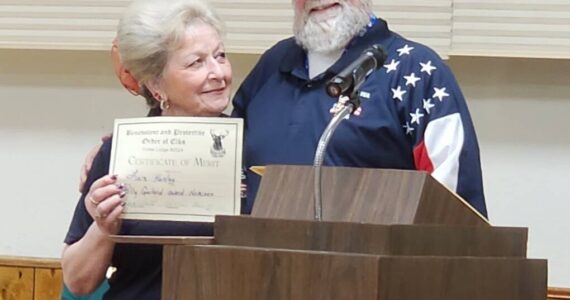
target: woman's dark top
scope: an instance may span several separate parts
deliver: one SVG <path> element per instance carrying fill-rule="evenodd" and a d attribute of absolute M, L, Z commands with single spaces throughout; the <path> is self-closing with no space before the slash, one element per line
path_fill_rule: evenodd
<path fill-rule="evenodd" d="M 150 299 L 160 299 L 162 271 L 162 247 L 157 245 L 116 244 L 111 264 L 118 269 L 109 280 L 110 288 L 103 299 Z M 64 242 L 70 245 L 76 242 L 82 238 L 93 221 L 85 208 L 84 199 L 94 181 L 108 174 L 111 149 L 111 140 L 104 142 L 94 161 L 82 194 L 76 207 L 74 215 Z M 211 236 L 213 232 L 213 224 L 154 221 L 123 220 L 120 235 L 145 235 L 194 236 Z"/>

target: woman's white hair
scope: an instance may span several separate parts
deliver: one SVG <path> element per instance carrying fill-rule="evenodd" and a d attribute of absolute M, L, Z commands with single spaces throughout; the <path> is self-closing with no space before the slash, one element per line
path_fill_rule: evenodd
<path fill-rule="evenodd" d="M 223 23 L 208 4 L 201 0 L 170 0 L 166 1 L 156 0 L 134 0 L 127 8 L 119 22 L 117 36 L 118 47 L 123 64 L 138 82 L 142 89 L 141 93 L 147 97 L 148 92 L 144 86 L 148 81 L 160 77 L 165 67 L 169 52 L 180 46 L 186 34 L 186 30 L 196 23 L 205 23 L 215 29 L 219 34 L 223 36 Z"/>

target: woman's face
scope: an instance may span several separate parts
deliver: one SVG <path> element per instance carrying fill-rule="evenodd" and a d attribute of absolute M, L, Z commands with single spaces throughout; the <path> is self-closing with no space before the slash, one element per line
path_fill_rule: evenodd
<path fill-rule="evenodd" d="M 232 75 L 231 65 L 226 56 L 223 44 L 217 31 L 207 24 L 197 23 L 189 28 L 186 32 L 184 40 L 181 46 L 169 54 L 165 68 L 157 86 L 162 97 L 168 99 L 169 108 L 163 111 L 162 115 L 179 116 L 219 116 L 229 104 Z"/>

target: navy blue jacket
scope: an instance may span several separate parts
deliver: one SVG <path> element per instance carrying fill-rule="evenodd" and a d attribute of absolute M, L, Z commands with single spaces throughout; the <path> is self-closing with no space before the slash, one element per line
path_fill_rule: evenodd
<path fill-rule="evenodd" d="M 361 116 L 354 116 L 340 124 L 329 145 L 324 164 L 334 166 L 422 170 L 430 172 L 434 177 L 464 198 L 483 215 L 487 215 L 483 191 L 478 144 L 472 122 L 463 96 L 451 71 L 437 54 L 426 46 L 405 39 L 390 30 L 384 20 L 377 20 L 365 33 L 355 38 L 345 50 L 341 58 L 325 72 L 313 79 L 309 79 L 305 52 L 292 38 L 281 41 L 262 55 L 260 60 L 238 90 L 233 102 L 234 110 L 232 116 L 245 118 L 245 167 L 279 164 L 312 165 L 317 143 L 324 129 L 332 117 L 329 110 L 337 100 L 325 94 L 325 83 L 361 55 L 364 50 L 373 44 L 380 44 L 388 51 L 388 57 L 383 68 L 372 73 L 361 89 L 362 111 Z M 260 180 L 259 176 L 247 171 L 248 198 L 243 213 L 250 213 Z"/>

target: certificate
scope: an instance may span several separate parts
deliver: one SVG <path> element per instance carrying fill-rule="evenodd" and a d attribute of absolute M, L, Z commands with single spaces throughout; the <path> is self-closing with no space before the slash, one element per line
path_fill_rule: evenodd
<path fill-rule="evenodd" d="M 126 197 L 123 218 L 130 219 L 204 222 L 213 222 L 215 215 L 236 215 L 240 213 L 241 200 L 240 195 L 242 156 L 243 120 L 231 118 L 185 117 L 152 117 L 145 118 L 119 119 L 115 120 L 109 173 L 118 175 L 118 181 L 125 185 Z"/>

